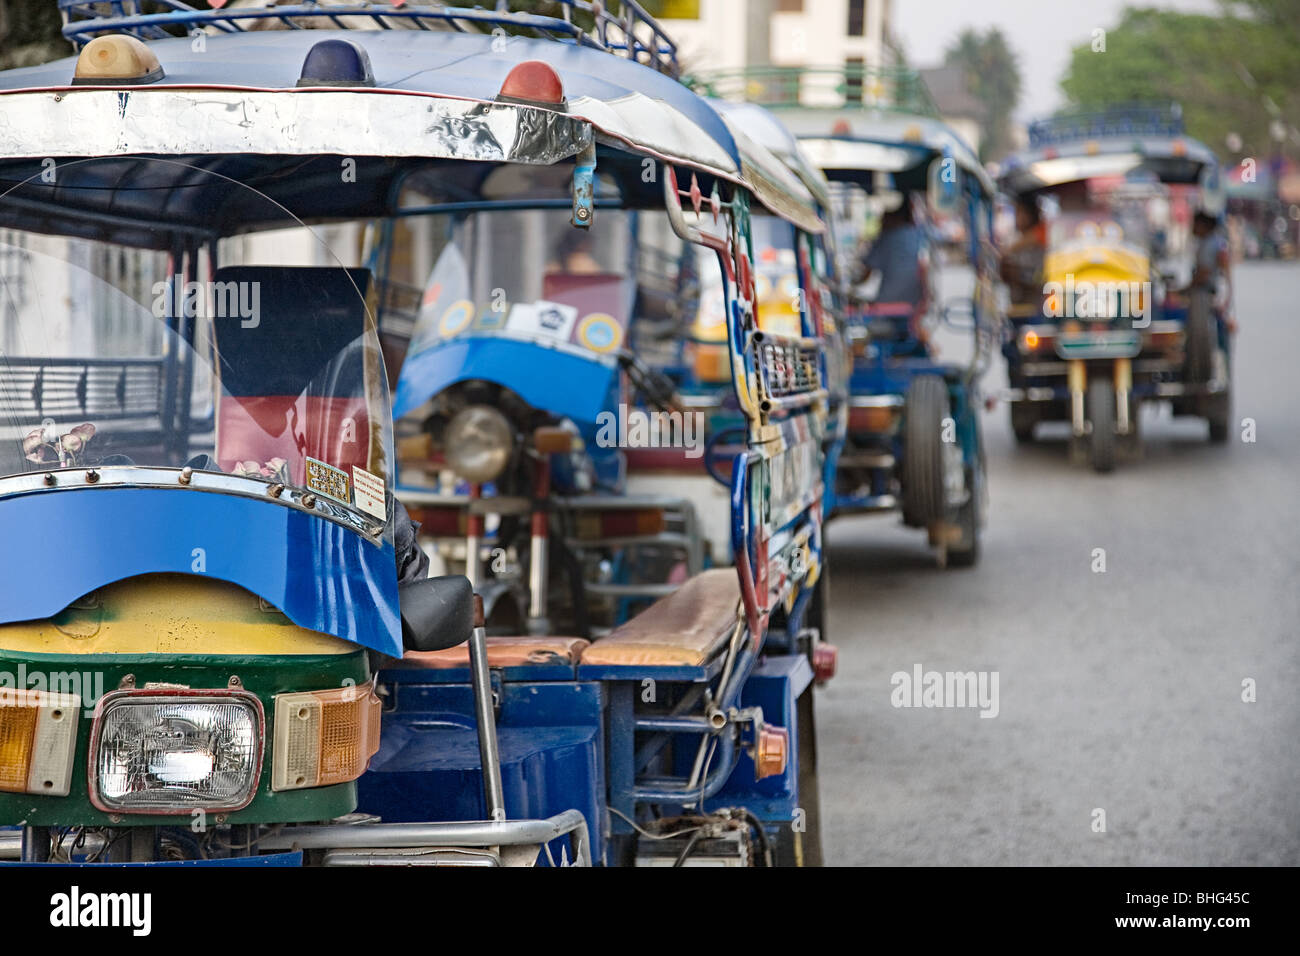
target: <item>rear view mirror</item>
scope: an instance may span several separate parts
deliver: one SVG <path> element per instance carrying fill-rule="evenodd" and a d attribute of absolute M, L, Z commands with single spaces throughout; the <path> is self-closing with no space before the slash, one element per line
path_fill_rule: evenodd
<path fill-rule="evenodd" d="M 423 651 L 441 650 L 461 644 L 470 637 L 474 626 L 475 613 L 474 592 L 468 579 L 460 574 L 415 580 L 399 587 L 399 599 L 404 647 L 410 650 Z"/>

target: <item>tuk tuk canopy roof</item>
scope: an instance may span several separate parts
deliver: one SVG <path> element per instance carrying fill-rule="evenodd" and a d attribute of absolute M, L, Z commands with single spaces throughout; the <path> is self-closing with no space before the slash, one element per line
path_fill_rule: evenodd
<path fill-rule="evenodd" d="M 306 219 L 382 214 L 392 200 L 381 192 L 391 187 L 407 158 L 552 163 L 575 157 L 594 136 L 606 157 L 654 158 L 749 187 L 767 207 L 815 232 L 821 228 L 810 191 L 759 145 L 737 140 L 715 108 L 675 80 L 639 63 L 588 47 L 536 39 L 422 31 L 289 30 L 205 36 L 201 52 L 188 37 L 149 43 L 166 75 L 155 83 L 116 87 L 72 85 L 75 57 L 0 75 L 0 174 L 10 187 L 42 172 L 39 163 L 54 158 L 73 178 L 60 177 L 59 187 L 76 185 L 72 162 L 91 157 L 167 156 L 254 184 L 278 200 L 300 199 L 285 206 Z M 304 60 L 314 44 L 333 39 L 353 41 L 367 51 L 375 86 L 296 87 Z M 272 155 L 353 157 L 358 167 L 352 195 L 323 196 L 299 183 L 276 182 Z M 509 71 L 526 60 L 543 60 L 555 70 L 563 85 L 567 110 L 495 101 Z M 149 222 L 170 215 L 179 228 L 210 226 L 210 208 L 184 209 L 184 196 L 171 193 L 171 210 L 154 210 Z M 130 175 L 129 164 L 109 173 L 101 161 L 98 188 Z M 101 215 L 142 214 L 112 208 L 112 191 L 91 210 Z M 46 207 L 71 201 L 68 188 L 50 188 Z M 316 186 L 338 178 L 337 162 L 317 170 Z"/>
<path fill-rule="evenodd" d="M 914 180 L 906 184 L 908 188 L 924 188 L 924 174 L 930 162 L 939 157 L 950 156 L 982 195 L 992 196 L 996 187 L 976 154 L 961 136 L 945 123 L 930 117 L 893 112 L 862 111 L 840 120 L 832 133 L 801 135 L 800 142 L 809 160 L 822 169 L 829 179 L 862 182 L 875 170 Z"/>
<path fill-rule="evenodd" d="M 1035 192 L 1072 182 L 1101 177 L 1140 175 L 1167 184 L 1197 184 L 1204 169 L 1217 167 L 1217 159 L 1210 149 L 1198 141 L 1182 135 L 1148 135 L 1139 134 L 1056 141 L 1009 157 L 999 176 L 999 183 L 1006 192 L 1016 195 Z"/>
<path fill-rule="evenodd" d="M 721 114 L 724 121 L 742 148 L 752 142 L 776 157 L 792 172 L 823 208 L 829 207 L 830 197 L 826 178 L 806 154 L 799 141 L 773 112 L 757 104 L 711 98 L 707 101 Z"/>

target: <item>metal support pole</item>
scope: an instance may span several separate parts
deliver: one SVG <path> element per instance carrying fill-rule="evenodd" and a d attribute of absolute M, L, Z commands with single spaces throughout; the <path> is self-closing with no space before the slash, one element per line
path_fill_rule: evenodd
<path fill-rule="evenodd" d="M 1086 420 L 1084 403 L 1086 387 L 1086 374 L 1084 363 L 1080 360 L 1072 360 L 1068 367 L 1068 385 L 1071 398 L 1071 408 L 1072 434 L 1077 437 L 1082 436 L 1085 432 L 1085 424 Z"/>
<path fill-rule="evenodd" d="M 496 732 L 492 690 L 488 665 L 482 598 L 476 594 L 474 627 L 469 642 L 470 661 L 486 808 L 489 818 L 495 821 L 506 820 L 498 742 Z"/>
<path fill-rule="evenodd" d="M 485 517 L 476 513 L 475 504 L 481 497 L 481 484 L 471 484 L 469 491 L 469 509 L 466 519 L 467 534 L 466 539 L 466 576 L 476 591 L 482 583 L 482 575 L 480 563 L 481 542 L 485 529 Z"/>
<path fill-rule="evenodd" d="M 541 455 L 537 463 L 533 492 L 534 499 L 531 520 L 529 582 L 529 607 L 527 629 L 530 634 L 548 634 L 549 622 L 547 618 L 547 602 L 549 583 L 548 563 L 549 527 L 548 501 L 550 490 L 550 455 Z"/>

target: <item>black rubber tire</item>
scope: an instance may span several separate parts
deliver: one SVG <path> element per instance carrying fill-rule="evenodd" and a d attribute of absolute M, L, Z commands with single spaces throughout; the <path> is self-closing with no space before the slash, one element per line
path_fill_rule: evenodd
<path fill-rule="evenodd" d="M 940 375 L 918 375 L 911 380 L 906 393 L 904 411 L 905 416 L 902 473 L 902 509 L 905 524 L 914 527 L 925 527 L 946 517 L 944 488 L 942 431 L 944 419 L 950 417 L 950 401 L 946 383 Z"/>
<path fill-rule="evenodd" d="M 956 523 L 961 530 L 962 538 L 958 545 L 949 545 L 947 552 L 947 566 L 955 568 L 971 567 L 978 563 L 980 555 L 980 538 L 982 519 L 981 489 L 968 472 L 966 479 L 969 496 L 967 501 L 958 511 Z M 980 471 L 984 471 L 983 459 L 981 449 Z"/>
<path fill-rule="evenodd" d="M 1206 401 L 1206 416 L 1209 427 L 1209 438 L 1212 444 L 1224 444 L 1228 441 L 1231 428 L 1232 404 L 1230 391 L 1224 391 L 1210 396 Z"/>
<path fill-rule="evenodd" d="M 1017 442 L 1021 444 L 1031 444 L 1034 440 L 1035 426 L 1041 418 L 1039 411 L 1032 403 L 1024 402 L 1015 402 L 1010 404 L 1010 416 L 1012 429 Z"/>
<path fill-rule="evenodd" d="M 1092 466 L 1097 473 L 1106 473 L 1112 471 L 1115 464 L 1116 442 L 1116 402 L 1113 384 L 1108 378 L 1094 378 L 1088 385 L 1086 400 L 1087 415 L 1092 427 L 1090 439 L 1090 458 Z"/>
<path fill-rule="evenodd" d="M 825 865 L 821 832 L 821 821 L 813 686 L 809 685 L 797 700 L 798 740 L 791 743 L 797 748 L 799 765 L 798 780 L 799 807 L 803 812 L 803 829 L 796 833 L 792 826 L 783 827 L 774 842 L 773 851 L 776 866 L 820 867 Z"/>
<path fill-rule="evenodd" d="M 1213 373 L 1213 358 L 1216 347 L 1215 320 L 1212 308 L 1211 296 L 1208 291 L 1196 290 L 1191 296 L 1186 324 L 1186 335 L 1184 377 L 1187 384 L 1204 385 L 1210 381 Z"/>

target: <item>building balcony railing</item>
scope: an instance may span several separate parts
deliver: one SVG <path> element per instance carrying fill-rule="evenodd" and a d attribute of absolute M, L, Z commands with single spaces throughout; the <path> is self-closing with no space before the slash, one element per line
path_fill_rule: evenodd
<path fill-rule="evenodd" d="M 769 66 L 720 71 L 701 72 L 687 77 L 687 82 L 700 92 L 725 99 L 749 101 L 771 108 L 834 109 L 873 109 L 937 117 L 939 113 L 925 83 L 915 71 L 899 67 L 886 68 L 848 64 L 834 67 Z"/>

